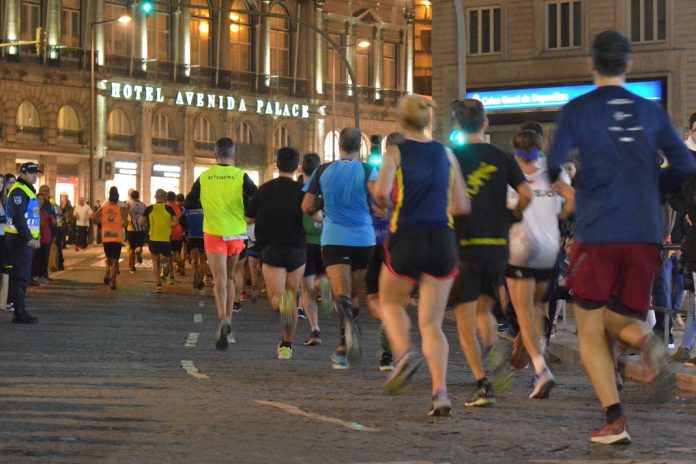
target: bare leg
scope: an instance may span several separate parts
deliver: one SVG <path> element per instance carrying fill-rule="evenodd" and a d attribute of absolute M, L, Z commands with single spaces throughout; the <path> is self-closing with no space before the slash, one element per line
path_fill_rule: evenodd
<path fill-rule="evenodd" d="M 530 355 L 537 374 L 541 374 L 547 367 L 539 343 L 541 335 L 538 331 L 538 325 L 535 320 L 535 306 L 534 301 L 535 283 L 534 279 L 508 279 L 508 287 L 511 299 L 517 318 L 520 327 L 520 331 L 525 347 Z"/>
<path fill-rule="evenodd" d="M 318 331 L 319 329 L 318 308 L 316 300 L 317 294 L 315 286 L 315 276 L 313 275 L 302 278 L 302 289 L 301 304 L 304 309 L 310 324 L 312 331 Z"/>
<path fill-rule="evenodd" d="M 236 291 L 235 285 L 234 274 L 236 267 L 238 261 L 239 255 L 233 255 L 226 258 L 226 275 L 227 283 L 226 281 L 227 288 L 225 313 L 227 318 L 231 319 L 235 297 Z"/>
<path fill-rule="evenodd" d="M 234 302 L 239 303 L 241 299 L 241 294 L 244 290 L 245 286 L 244 279 L 244 267 L 246 263 L 246 258 L 242 258 L 244 259 L 239 259 L 235 268 L 234 278 L 235 282 L 235 295 Z"/>
<path fill-rule="evenodd" d="M 442 329 L 445 308 L 451 287 L 454 279 L 440 280 L 427 276 L 422 276 L 420 284 L 420 294 L 418 311 L 419 319 L 419 326 L 422 338 L 422 351 L 427 361 L 432 380 L 432 391 L 433 395 L 441 391 L 446 391 L 446 375 L 449 349 L 447 340 Z"/>
<path fill-rule="evenodd" d="M 155 281 L 157 284 L 161 284 L 161 258 L 159 254 L 152 254 L 153 271 L 155 275 Z"/>
<path fill-rule="evenodd" d="M 484 347 L 489 348 L 497 341 L 496 324 L 496 320 L 492 313 L 492 309 L 495 302 L 492 297 L 485 295 L 480 295 L 477 301 L 476 310 L 476 315 L 478 332 Z"/>
<path fill-rule="evenodd" d="M 221 321 L 226 318 L 226 311 L 228 287 L 227 270 L 227 256 L 223 253 L 208 253 L 208 262 L 213 276 L 214 286 L 214 294 L 218 316 Z"/>
<path fill-rule="evenodd" d="M 396 277 L 383 266 L 379 281 L 380 292 L 379 293 L 379 304 L 381 307 L 382 322 L 388 337 L 390 345 L 394 354 L 397 359 L 401 358 L 411 347 L 410 333 L 411 321 L 404 308 L 405 303 L 408 299 L 414 287 L 412 283 Z"/>
<path fill-rule="evenodd" d="M 477 319 L 477 300 L 457 305 L 454 310 L 457 324 L 457 329 L 461 348 L 476 380 L 480 380 L 486 377 L 485 371 L 483 365 L 480 345 L 476 335 Z"/>

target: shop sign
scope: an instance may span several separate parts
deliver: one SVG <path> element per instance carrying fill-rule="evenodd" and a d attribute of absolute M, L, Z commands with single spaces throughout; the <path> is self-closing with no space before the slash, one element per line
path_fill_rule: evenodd
<path fill-rule="evenodd" d="M 115 161 L 114 164 L 115 174 L 129 175 L 133 175 L 133 176 L 137 175 L 138 164 L 136 162 L 122 161 Z"/>
<path fill-rule="evenodd" d="M 152 167 L 152 176 L 157 177 L 180 178 L 181 174 L 181 167 L 177 165 L 173 165 L 156 163 Z"/>
<path fill-rule="evenodd" d="M 233 112 L 255 112 L 256 114 L 279 117 L 306 119 L 310 118 L 310 105 L 282 101 L 270 98 L 256 98 L 204 92 L 198 92 L 190 90 L 177 90 L 173 95 L 169 96 L 175 105 L 188 107 L 212 109 Z M 157 103 L 164 103 L 167 97 L 161 87 L 111 81 L 108 83 L 109 95 L 112 98 L 134 101 L 141 101 Z"/>
<path fill-rule="evenodd" d="M 504 111 L 538 109 L 557 108 L 561 107 L 573 99 L 592 91 L 597 87 L 591 85 L 582 85 L 517 89 L 467 92 L 466 97 L 478 100 L 482 102 L 487 111 Z M 662 82 L 658 80 L 630 82 L 625 86 L 629 91 L 649 100 L 659 102 L 663 99 Z"/>

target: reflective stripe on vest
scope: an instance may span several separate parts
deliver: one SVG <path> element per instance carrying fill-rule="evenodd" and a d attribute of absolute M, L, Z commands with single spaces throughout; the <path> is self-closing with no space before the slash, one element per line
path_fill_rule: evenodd
<path fill-rule="evenodd" d="M 29 200 L 27 210 L 24 215 L 25 220 L 33 238 L 37 240 L 40 236 L 40 211 L 39 202 L 34 192 L 29 187 L 22 183 L 16 182 L 9 191 L 6 203 L 6 212 L 10 213 L 10 200 L 12 192 L 17 188 L 21 189 L 28 196 Z M 18 234 L 18 232 L 12 221 L 11 215 L 9 215 L 5 227 L 5 233 Z"/>
<path fill-rule="evenodd" d="M 245 235 L 246 231 L 245 213 L 242 193 L 245 173 L 236 167 L 230 166 L 216 165 L 203 172 L 200 176 L 200 184 L 201 190 L 200 197 L 205 215 L 203 229 L 208 234 L 225 237 Z"/>
<path fill-rule="evenodd" d="M 106 203 L 102 208 L 101 215 L 102 237 L 102 241 L 106 243 L 123 242 L 123 223 L 121 211 L 121 207 L 119 204 L 115 204 Z"/>

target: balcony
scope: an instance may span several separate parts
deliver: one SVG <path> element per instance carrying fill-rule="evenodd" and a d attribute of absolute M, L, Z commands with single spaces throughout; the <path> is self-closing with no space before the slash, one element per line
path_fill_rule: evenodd
<path fill-rule="evenodd" d="M 378 89 L 373 87 L 361 86 L 350 86 L 344 83 L 336 83 L 335 89 L 336 93 L 336 100 L 344 102 L 354 102 L 354 96 L 350 93 L 357 92 L 361 104 L 367 104 L 385 106 L 395 106 L 398 101 L 406 92 L 392 89 Z M 324 94 L 326 99 L 332 99 L 333 83 L 326 83 L 324 86 Z"/>
<path fill-rule="evenodd" d="M 136 151 L 135 140 L 135 136 L 131 135 L 117 134 L 107 134 L 107 144 L 108 148 L 113 150 L 130 151 Z"/>
<path fill-rule="evenodd" d="M 58 129 L 58 143 L 67 144 L 83 144 L 83 131 L 79 130 L 70 130 Z"/>
<path fill-rule="evenodd" d="M 177 153 L 179 150 L 179 139 L 162 138 L 158 138 L 152 137 L 152 144 L 153 150 L 159 153 Z"/>
<path fill-rule="evenodd" d="M 42 141 L 43 139 L 44 130 L 42 127 L 22 126 L 17 126 L 17 136 L 23 140 L 34 141 Z"/>
<path fill-rule="evenodd" d="M 215 142 L 195 141 L 194 142 L 194 149 L 198 152 L 203 152 L 207 154 L 213 154 L 215 149 Z"/>

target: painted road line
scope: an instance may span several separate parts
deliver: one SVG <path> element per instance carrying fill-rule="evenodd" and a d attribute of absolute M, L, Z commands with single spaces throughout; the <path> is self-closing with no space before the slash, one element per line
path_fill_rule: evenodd
<path fill-rule="evenodd" d="M 194 347 L 197 345 L 199 338 L 200 333 L 193 332 L 188 334 L 188 336 L 184 346 L 187 347 Z"/>
<path fill-rule="evenodd" d="M 193 322 L 196 323 L 202 323 L 203 319 L 203 315 L 200 313 L 196 313 L 195 315 L 194 313 Z"/>
<path fill-rule="evenodd" d="M 200 379 L 209 379 L 209 376 L 201 373 L 197 367 L 193 363 L 193 361 L 189 360 L 182 360 L 180 363 L 182 368 L 186 371 L 187 374 L 195 378 Z"/>
<path fill-rule="evenodd" d="M 378 429 L 368 427 L 355 422 L 351 422 L 318 414 L 307 412 L 295 406 L 288 404 L 279 402 L 262 400 L 254 400 L 256 403 L 267 406 L 278 408 L 292 414 L 303 416 L 311 419 L 336 425 L 352 430 L 368 432 L 378 432 Z"/>

